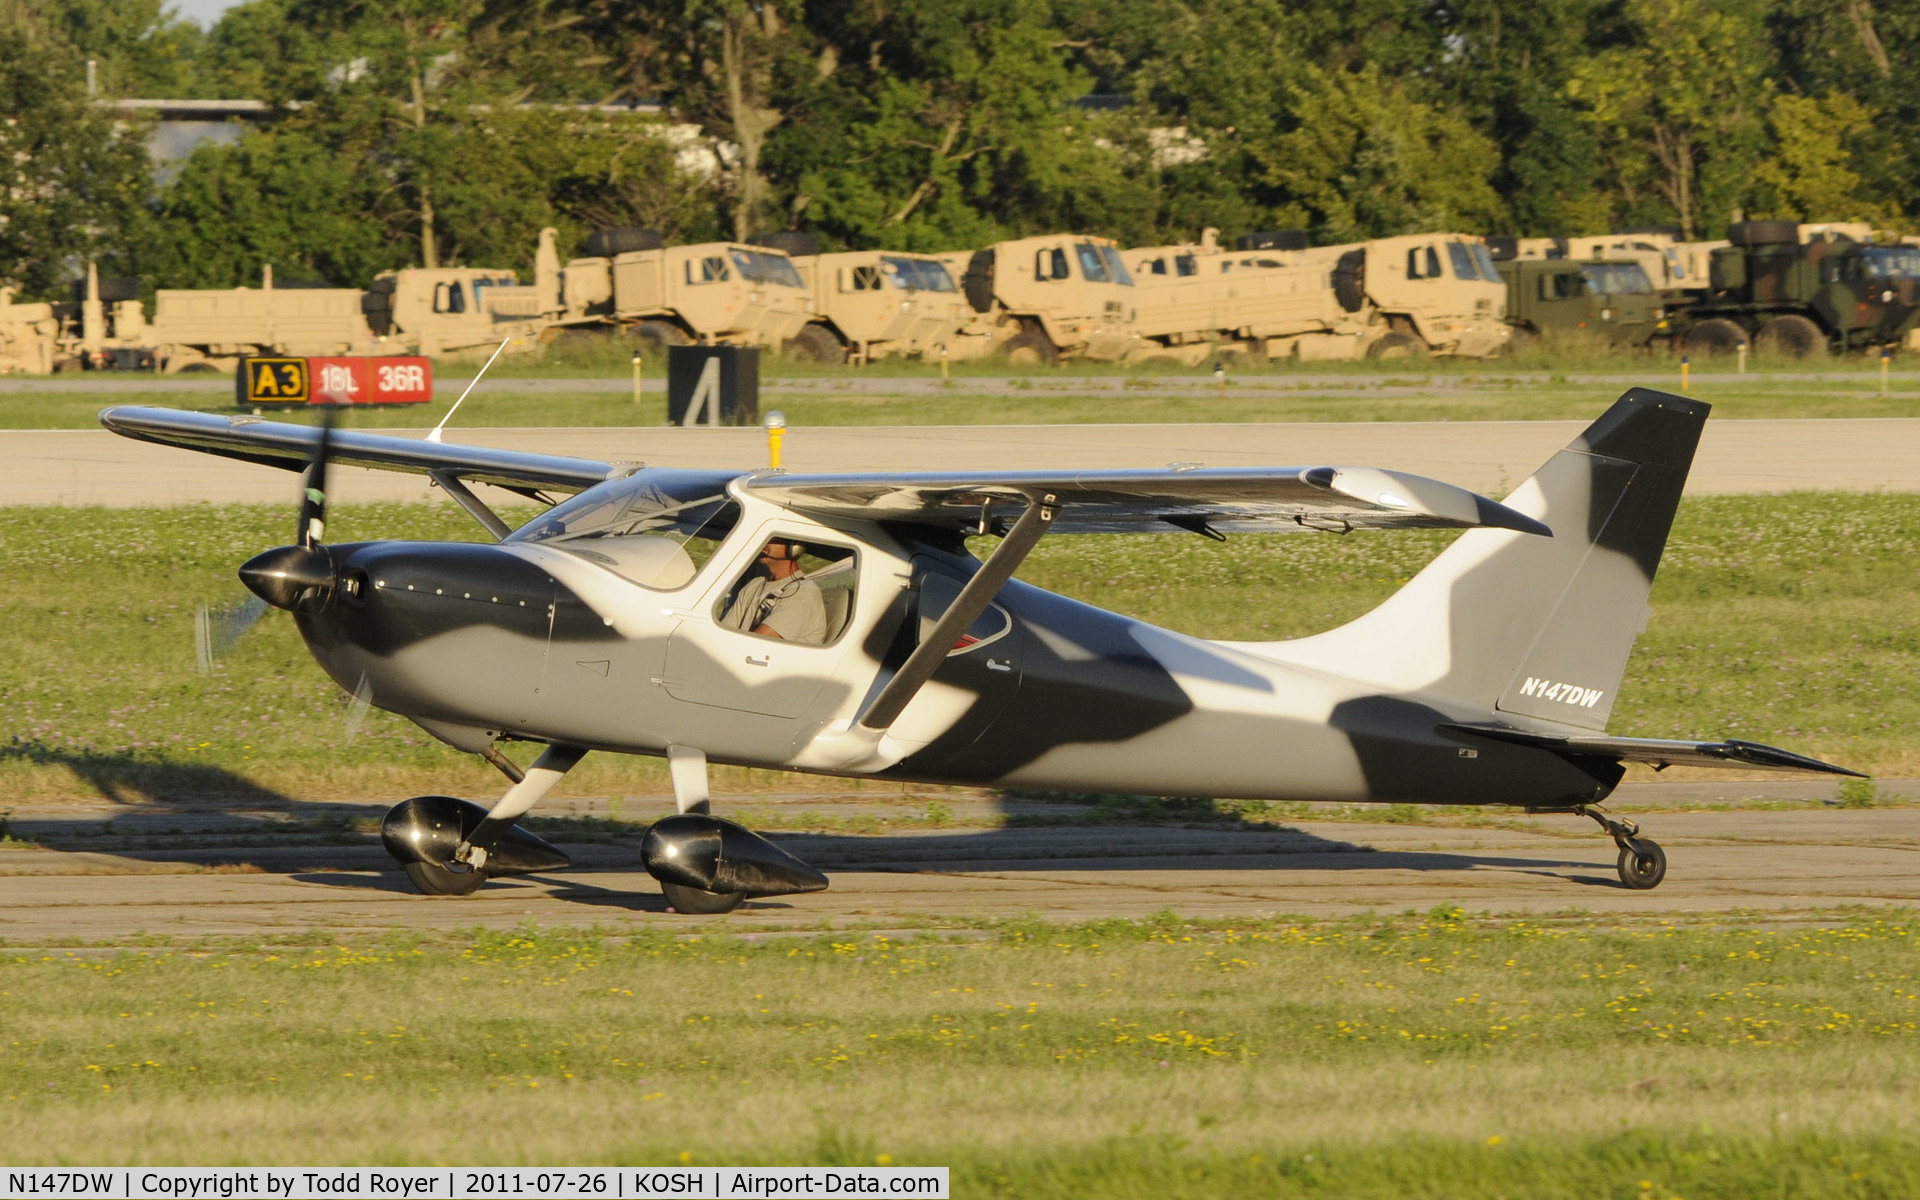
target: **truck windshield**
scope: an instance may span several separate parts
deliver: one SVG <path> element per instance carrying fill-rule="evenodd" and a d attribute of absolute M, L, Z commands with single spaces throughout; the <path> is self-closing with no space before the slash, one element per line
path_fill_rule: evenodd
<path fill-rule="evenodd" d="M 1498 269 L 1485 243 L 1472 243 L 1470 248 L 1479 267 L 1482 279 L 1486 281 L 1498 283 L 1502 282 Z"/>
<path fill-rule="evenodd" d="M 1134 280 L 1122 261 L 1116 247 L 1112 245 L 1100 245 L 1099 250 L 1110 271 L 1113 281 L 1124 286 L 1134 286 Z"/>
<path fill-rule="evenodd" d="M 739 520 L 739 507 L 725 492 L 733 473 L 653 469 L 593 488 L 557 506 L 510 534 L 505 543 L 546 544 L 597 564 L 639 585 L 658 590 L 674 590 L 690 582 Z"/>
<path fill-rule="evenodd" d="M 946 293 L 956 292 L 955 284 L 944 266 L 937 261 L 889 256 L 882 256 L 882 267 L 888 279 L 894 286 L 903 290 L 923 290 Z"/>
<path fill-rule="evenodd" d="M 1104 257 L 1100 252 L 1101 248 L 1091 243 L 1078 243 L 1075 248 L 1083 276 L 1089 282 L 1103 283 L 1113 281 Z"/>
<path fill-rule="evenodd" d="M 798 288 L 804 287 L 798 273 L 787 258 L 755 251 L 735 248 L 729 252 L 741 275 L 751 282 Z"/>
<path fill-rule="evenodd" d="M 1447 243 L 1447 248 L 1455 276 L 1463 281 L 1481 281 L 1477 263 L 1468 246 L 1464 243 L 1456 241 Z"/>
<path fill-rule="evenodd" d="M 1581 269 L 1593 293 L 1608 295 L 1650 295 L 1655 291 L 1643 268 L 1638 263 L 1584 263 Z"/>
<path fill-rule="evenodd" d="M 1868 246 L 1863 249 L 1863 254 L 1869 274 L 1874 280 L 1883 282 L 1914 278 L 1920 278 L 1920 247 L 1903 246 Z"/>

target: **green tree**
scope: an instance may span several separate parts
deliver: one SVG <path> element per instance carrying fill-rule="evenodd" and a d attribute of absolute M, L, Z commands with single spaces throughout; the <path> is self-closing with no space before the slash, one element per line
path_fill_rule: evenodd
<path fill-rule="evenodd" d="M 1888 220 L 1888 206 L 1871 202 L 1862 195 L 1862 175 L 1851 166 L 1861 135 L 1873 127 L 1875 114 L 1845 92 L 1817 98 L 1781 94 L 1775 98 L 1769 118 L 1775 148 L 1755 171 L 1756 182 L 1772 194 L 1773 215 L 1800 220 Z"/>
<path fill-rule="evenodd" d="M 82 63 L 75 51 L 27 13 L 17 9 L 0 20 L 0 284 L 18 288 L 30 296 L 58 296 L 91 258 L 103 259 L 108 267 L 119 265 L 128 230 L 138 229 L 143 212 L 141 202 L 148 189 L 148 163 L 141 125 L 118 125 L 111 113 L 87 102 Z"/>
<path fill-rule="evenodd" d="M 1712 219 L 1726 218 L 1747 201 L 1752 170 L 1764 145 L 1764 120 L 1772 95 L 1764 30 L 1748 0 L 1625 0 L 1614 46 L 1590 57 L 1575 70 L 1567 85 L 1568 96 L 1581 107 L 1609 175 L 1616 180 L 1628 216 L 1649 215 L 1643 197 L 1650 192 L 1692 240 Z"/>
<path fill-rule="evenodd" d="M 77 57 L 95 61 L 98 93 L 110 97 L 184 98 L 205 95 L 205 87 L 197 67 L 205 36 L 198 26 L 163 7 L 163 0 L 47 0 L 41 10 L 43 23 L 48 32 L 72 48 Z"/>
<path fill-rule="evenodd" d="M 1264 164 L 1267 178 L 1291 197 L 1294 210 L 1320 242 L 1336 243 L 1436 229 L 1490 230 L 1503 223 L 1502 203 L 1489 181 L 1499 162 L 1495 146 L 1456 112 L 1418 97 L 1407 84 L 1386 79 L 1371 63 L 1358 71 L 1309 69 L 1303 82 L 1288 89 L 1294 129 L 1275 140 Z"/>

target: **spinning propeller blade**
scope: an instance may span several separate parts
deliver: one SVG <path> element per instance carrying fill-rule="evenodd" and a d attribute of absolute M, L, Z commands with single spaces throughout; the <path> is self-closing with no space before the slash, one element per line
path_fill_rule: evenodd
<path fill-rule="evenodd" d="M 226 655 L 266 612 L 267 604 L 256 596 L 250 596 L 243 601 L 217 606 L 203 606 L 195 611 L 195 635 L 196 657 L 200 674 L 210 674 L 215 662 Z"/>

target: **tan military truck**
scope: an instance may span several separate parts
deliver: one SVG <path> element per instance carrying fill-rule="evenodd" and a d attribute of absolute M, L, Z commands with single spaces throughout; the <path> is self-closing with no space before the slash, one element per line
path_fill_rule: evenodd
<path fill-rule="evenodd" d="M 1503 321 L 1506 290 L 1481 238 L 1449 233 L 1414 235 L 1332 247 L 1307 248 L 1299 231 L 1271 231 L 1242 238 L 1234 251 L 1223 249 L 1206 234 L 1198 244 L 1129 251 L 1140 295 L 1138 328 L 1145 342 L 1136 357 L 1168 356 L 1188 362 L 1218 353 L 1297 358 L 1309 361 L 1442 355 L 1485 357 L 1499 352 L 1512 334 Z"/>
<path fill-rule="evenodd" d="M 587 240 L 588 255 L 568 261 L 560 272 L 560 306 L 553 322 L 564 332 L 615 334 L 657 347 L 698 343 L 781 348 L 805 329 L 813 317 L 814 297 L 787 254 L 773 248 L 726 241 L 668 248 L 659 232 L 642 229 L 599 230 Z"/>
<path fill-rule="evenodd" d="M 1488 240 L 1499 247 L 1499 257 L 1505 259 L 1570 259 L 1584 262 L 1631 261 L 1639 264 L 1656 290 L 1673 298 L 1672 293 L 1706 290 L 1712 251 L 1728 246 L 1726 241 L 1681 242 L 1678 226 L 1651 226 L 1622 229 L 1603 236 L 1540 238 L 1495 237 Z"/>
<path fill-rule="evenodd" d="M 1307 241 L 1299 230 L 1247 235 L 1231 251 L 1218 244 L 1218 230 L 1208 228 L 1198 242 L 1128 250 L 1122 254 L 1136 282 L 1138 345 L 1132 357 L 1143 361 L 1168 360 L 1194 365 L 1215 356 L 1294 354 L 1302 337 L 1329 333 L 1349 316 L 1334 299 L 1325 266 L 1300 260 Z M 1352 338 L 1326 347 L 1348 350 L 1357 343 Z"/>
<path fill-rule="evenodd" d="M 1114 362 L 1128 357 L 1140 344 L 1134 328 L 1136 289 L 1116 243 L 1105 238 L 1052 234 L 1005 242 L 973 253 L 938 255 L 951 272 L 964 262 L 959 284 L 973 315 L 949 347 L 950 357 L 979 357 L 996 354 L 1015 364 L 1051 364 L 1069 356 Z"/>
<path fill-rule="evenodd" d="M 55 305 L 46 302 L 14 303 L 15 288 L 0 288 L 0 373 L 50 374 L 54 371 L 61 357 L 60 342 L 61 322 L 55 315 Z"/>
<path fill-rule="evenodd" d="M 957 345 L 960 329 L 970 323 L 974 315 L 944 262 L 932 256 L 890 251 L 864 251 L 797 256 L 792 260 L 803 281 L 813 290 L 814 320 L 785 345 L 789 356 L 821 362 L 868 361 L 890 355 L 938 359 L 944 349 L 950 358 L 963 356 Z"/>
<path fill-rule="evenodd" d="M 270 265 L 263 269 L 261 289 L 159 290 L 154 319 L 146 337 L 167 373 L 193 369 L 232 370 L 241 355 L 321 356 L 375 354 L 441 355 L 468 349 L 490 349 L 509 339 L 508 352 L 534 350 L 560 307 L 557 261 L 548 231 L 542 234 L 543 258 L 536 258 L 536 285 L 522 286 L 514 272 L 489 268 L 410 268 L 382 273 L 367 290 L 276 284 Z"/>

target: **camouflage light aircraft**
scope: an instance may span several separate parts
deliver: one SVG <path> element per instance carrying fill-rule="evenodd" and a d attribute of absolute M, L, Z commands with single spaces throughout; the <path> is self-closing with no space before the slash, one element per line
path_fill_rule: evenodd
<path fill-rule="evenodd" d="M 1231 798 L 1512 806 L 1591 817 L 1617 843 L 1622 884 L 1652 889 L 1666 873 L 1662 848 L 1601 806 L 1630 762 L 1855 773 L 1796 753 L 1743 741 L 1680 741 L 1606 736 L 1608 720 L 1709 406 L 1687 398 L 1634 388 L 1502 503 L 1414 474 L 1354 467 L 876 474 L 802 474 L 649 468 L 157 408 L 111 407 L 100 419 L 117 434 L 307 473 L 295 543 L 259 554 L 239 569 L 257 604 L 289 610 L 317 663 L 345 689 L 496 765 L 512 783 L 490 808 L 442 795 L 406 799 L 384 818 L 383 844 L 424 893 L 468 894 L 491 876 L 563 869 L 568 856 L 516 823 L 589 751 L 666 758 L 679 811 L 649 828 L 641 857 L 678 912 L 726 912 L 745 898 L 823 890 L 828 879 L 759 835 L 709 812 L 708 763 L 953 784 Z M 1457 528 L 1466 531 L 1384 604 L 1347 625 L 1297 640 L 1257 643 L 1201 640 L 1098 609 L 1012 579 L 1023 558 L 1048 534 L 1390 529 Z M 428 475 L 496 537 L 497 543 L 323 542 L 328 461 Z M 473 492 L 481 483 L 551 505 L 515 530 Z M 545 746 L 524 773 L 497 748 L 505 740 Z M 968 537 L 999 535 L 983 561 L 968 552 Z"/>

